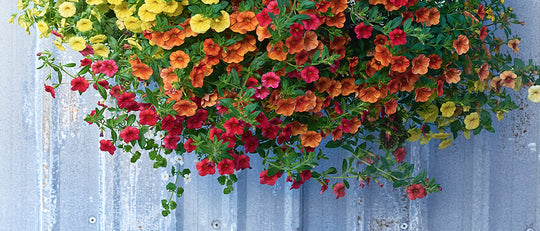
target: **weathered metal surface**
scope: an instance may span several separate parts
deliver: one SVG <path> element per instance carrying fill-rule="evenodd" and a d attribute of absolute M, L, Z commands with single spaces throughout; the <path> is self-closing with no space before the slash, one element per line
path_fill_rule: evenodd
<path fill-rule="evenodd" d="M 421 200 L 409 201 L 403 189 L 394 190 L 388 185 L 381 188 L 374 184 L 362 190 L 355 183 L 345 197 L 337 200 L 331 191 L 319 196 L 320 184 L 310 180 L 299 190 L 289 190 L 290 184 L 281 179 L 273 186 L 259 184 L 259 173 L 263 168 L 253 155 L 253 169 L 239 173 L 239 181 L 231 195 L 222 195 L 222 185 L 217 184 L 216 177 L 200 177 L 194 172 L 190 183 L 182 183 L 186 194 L 177 200 L 179 208 L 167 218 L 162 218 L 160 200 L 170 196 L 164 189 L 163 170 L 151 169 L 151 162 L 144 154 L 137 164 L 130 164 L 130 154 L 118 151 L 112 156 L 98 150 L 99 130 L 83 121 L 84 116 L 93 109 L 98 99 L 92 87 L 82 97 L 71 91 L 67 85 L 58 90 L 56 100 L 42 90 L 43 72 L 36 72 L 33 68 L 36 64 L 35 52 L 47 48 L 55 50 L 49 41 L 38 42 L 34 35 L 28 36 L 17 26 L 4 23 L 0 27 L 5 31 L 0 36 L 0 65 L 2 80 L 0 84 L 0 107 L 4 112 L 0 119 L 0 146 L 4 149 L 0 154 L 0 230 L 235 230 L 504 230 L 540 230 L 540 154 L 536 146 L 540 143 L 540 105 L 528 102 L 525 92 L 520 92 L 517 101 L 523 109 L 510 113 L 496 128 L 497 134 L 486 133 L 468 140 L 459 137 L 448 149 L 439 151 L 436 143 L 424 146 L 413 143 L 407 146 L 407 160 L 416 164 L 419 169 L 427 169 L 443 186 L 443 191 Z M 519 58 L 533 58 L 539 63 L 540 43 L 540 18 L 535 16 L 540 9 L 540 1 L 507 1 L 527 23 L 512 28 L 522 36 Z M 0 12 L 0 19 L 7 19 L 15 9 L 15 1 L 0 0 L 7 8 Z M 335 150 L 324 150 L 334 157 L 325 163 L 339 165 L 339 157 L 345 153 Z M 81 57 L 76 53 L 70 53 L 62 58 L 76 63 Z M 194 170 L 194 156 L 185 156 L 184 164 Z"/>

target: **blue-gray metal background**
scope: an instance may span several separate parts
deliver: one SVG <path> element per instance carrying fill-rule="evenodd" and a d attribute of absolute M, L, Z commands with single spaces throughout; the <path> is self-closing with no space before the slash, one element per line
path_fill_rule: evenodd
<path fill-rule="evenodd" d="M 0 77 L 0 202 L 0 230 L 271 230 L 502 230 L 540 230 L 540 154 L 537 148 L 539 141 L 540 107 L 527 101 L 525 91 L 521 91 L 516 101 L 523 107 L 511 113 L 496 128 L 497 134 L 486 133 L 468 140 L 461 138 L 444 151 L 437 150 L 436 143 L 420 147 L 417 143 L 409 144 L 407 160 L 428 171 L 445 187 L 441 193 L 430 195 L 425 199 L 410 201 L 403 190 L 393 190 L 389 185 L 382 188 L 373 185 L 365 189 L 353 186 L 344 198 L 337 200 L 331 191 L 319 196 L 320 186 L 315 182 L 309 182 L 300 190 L 289 191 L 290 184 L 281 179 L 274 187 L 258 184 L 258 174 L 263 167 L 253 163 L 253 171 L 244 171 L 239 174 L 240 181 L 231 195 L 221 195 L 222 188 L 213 177 L 200 177 L 194 174 L 190 183 L 185 184 L 185 195 L 178 200 L 179 207 L 173 215 L 163 219 L 159 200 L 169 196 L 163 189 L 162 172 L 151 168 L 147 157 L 135 164 L 128 163 L 130 156 L 117 151 L 114 156 L 98 151 L 98 129 L 83 122 L 84 115 L 90 112 L 97 101 L 97 93 L 92 89 L 80 97 L 65 86 L 58 91 L 56 100 L 43 91 L 43 72 L 36 72 L 36 52 L 51 47 L 50 41 L 39 42 L 35 33 L 29 36 L 19 27 L 5 22 L 15 10 L 16 1 L 0 0 L 6 8 L 0 11 Z M 533 58 L 539 63 L 540 39 L 540 1 L 508 0 L 507 4 L 526 21 L 525 27 L 513 26 L 514 30 L 522 37 L 518 57 Z M 193 158 L 187 157 L 184 164 L 194 167 Z M 81 56 L 73 55 L 64 59 L 78 61 Z M 339 157 L 342 153 L 332 150 L 328 155 Z"/>

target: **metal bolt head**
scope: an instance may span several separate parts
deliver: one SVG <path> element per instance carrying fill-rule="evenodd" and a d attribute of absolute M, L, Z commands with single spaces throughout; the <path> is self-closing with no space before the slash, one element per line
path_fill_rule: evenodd
<path fill-rule="evenodd" d="M 214 220 L 213 222 L 212 220 L 211 226 L 214 230 L 218 230 L 221 229 L 221 224 L 219 220 Z"/>
<path fill-rule="evenodd" d="M 530 227 L 528 227 L 528 229 L 527 227 L 525 231 L 535 231 L 535 229 Z"/>
<path fill-rule="evenodd" d="M 93 216 L 90 216 L 88 220 L 89 222 L 89 223 L 93 224 L 97 222 L 97 218 Z"/>
<path fill-rule="evenodd" d="M 402 223 L 400 226 L 400 228 L 404 230 L 408 228 L 408 224 L 406 223 Z"/>

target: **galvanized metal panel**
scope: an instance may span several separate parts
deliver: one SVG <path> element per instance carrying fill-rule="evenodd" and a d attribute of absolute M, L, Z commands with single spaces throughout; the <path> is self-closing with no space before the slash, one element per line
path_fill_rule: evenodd
<path fill-rule="evenodd" d="M 525 92 L 520 92 L 517 100 L 523 109 L 511 113 L 496 128 L 497 134 L 486 133 L 468 140 L 459 137 L 450 148 L 441 151 L 433 144 L 423 146 L 413 143 L 407 146 L 407 161 L 417 164 L 416 172 L 426 168 L 443 186 L 443 192 L 421 200 L 409 201 L 403 189 L 394 190 L 388 185 L 382 188 L 374 184 L 362 190 L 355 183 L 345 196 L 337 200 L 331 191 L 319 196 L 320 186 L 316 181 L 309 181 L 299 190 L 289 190 L 290 185 L 283 177 L 274 186 L 260 185 L 259 172 L 263 169 L 256 156 L 252 156 L 253 169 L 237 174 L 240 180 L 230 195 L 222 195 L 223 186 L 217 184 L 216 177 L 200 177 L 194 172 L 190 183 L 182 183 L 186 194 L 177 200 L 179 207 L 173 215 L 162 219 L 160 200 L 170 196 L 164 189 L 166 182 L 162 180 L 163 170 L 151 169 L 151 161 L 144 155 L 138 163 L 130 164 L 130 154 L 117 151 L 114 156 L 98 151 L 99 131 L 83 121 L 83 116 L 91 111 L 98 99 L 92 88 L 81 97 L 65 86 L 58 90 L 56 100 L 43 92 L 43 72 L 34 72 L 35 50 L 52 47 L 50 41 L 37 44 L 35 36 L 27 36 L 16 25 L 0 24 L 6 33 L 2 33 L 0 48 L 6 55 L 0 57 L 1 76 L 0 93 L 0 106 L 8 116 L 0 117 L 0 145 L 6 150 L 0 153 L 0 175 L 4 180 L 0 182 L 0 230 L 525 230 L 529 228 L 540 229 L 540 159 L 537 146 L 540 142 L 540 106 L 527 101 Z M 540 18 L 535 16 L 540 9 L 540 1 L 519 1 L 507 2 L 527 22 L 525 27 L 513 27 L 522 37 L 520 57 L 537 59 L 540 47 Z M 345 153 L 335 150 L 324 150 L 334 157 L 325 164 L 340 165 L 339 157 Z M 0 12 L 0 18 L 6 18 L 15 8 L 15 2 L 3 0 L 7 10 Z M 185 166 L 195 169 L 194 156 L 186 155 Z M 62 59 L 77 62 L 81 57 L 76 53 L 71 53 Z"/>

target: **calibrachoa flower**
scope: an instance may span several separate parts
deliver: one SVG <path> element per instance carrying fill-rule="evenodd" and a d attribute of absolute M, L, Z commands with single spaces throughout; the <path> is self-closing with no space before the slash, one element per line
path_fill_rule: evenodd
<path fill-rule="evenodd" d="M 347 179 L 353 189 L 367 187 L 371 179 L 381 186 L 384 181 L 407 189 L 409 198 L 414 199 L 439 191 L 439 185 L 432 180 L 422 180 L 413 174 L 414 165 L 405 162 L 405 141 L 418 141 L 423 145 L 432 140 L 440 140 L 439 149 L 448 147 L 457 136 L 474 134 L 483 129 L 492 131 L 491 113 L 499 119 L 516 107 L 508 91 L 529 87 L 528 98 L 534 102 L 540 102 L 537 65 L 508 55 L 519 50 L 520 37 L 508 30 L 510 23 L 519 23 L 515 13 L 500 1 L 455 1 L 450 4 L 411 0 L 376 0 L 348 2 L 344 0 L 320 1 L 297 0 L 293 5 L 271 0 L 256 4 L 228 0 L 176 1 L 147 0 L 137 3 L 119 0 L 51 1 L 30 0 L 18 5 L 20 12 L 10 18 L 28 31 L 35 25 L 41 38 L 51 36 L 54 49 L 64 50 L 68 47 L 84 56 L 80 63 L 60 64 L 51 52 L 43 51 L 36 57 L 51 74 L 44 88 L 55 98 L 54 89 L 68 85 L 74 91 L 85 92 L 91 83 L 102 98 L 85 120 L 112 138 L 100 141 L 100 149 L 113 154 L 116 144 L 134 160 L 150 157 L 154 167 L 180 166 L 177 160 L 187 153 L 198 156 L 197 170 L 201 176 L 214 174 L 217 167 L 225 193 L 231 193 L 237 172 L 250 170 L 252 163 L 263 162 L 264 170 L 259 175 L 260 184 L 274 185 L 283 173 L 294 190 L 312 178 L 321 184 L 321 193 L 331 186 L 337 198 L 344 196 L 346 183 L 335 179 Z M 355 151 L 342 160 L 345 170 L 338 172 L 319 163 L 330 156 L 322 147 Z M 164 173 L 164 180 L 177 182 L 179 176 L 188 183 L 191 171 L 186 165 Z M 168 184 L 168 192 L 180 195 L 183 190 L 181 186 Z M 163 215 L 170 214 L 172 205 L 165 199 Z M 371 168 L 382 169 L 374 174 Z"/>

